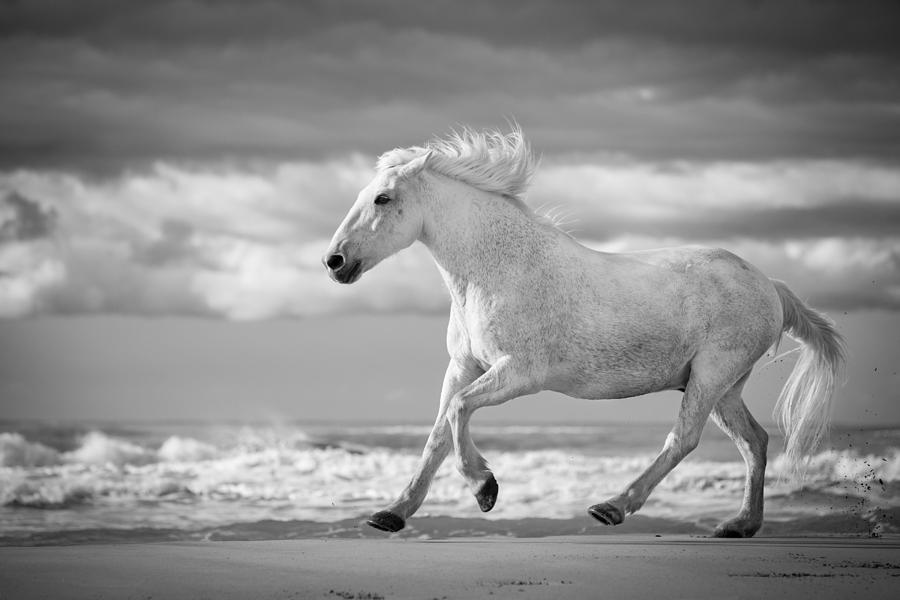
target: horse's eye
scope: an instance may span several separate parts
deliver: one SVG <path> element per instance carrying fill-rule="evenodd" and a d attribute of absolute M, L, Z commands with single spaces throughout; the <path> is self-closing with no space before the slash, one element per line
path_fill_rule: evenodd
<path fill-rule="evenodd" d="M 388 203 L 392 200 L 391 199 L 390 197 L 384 194 L 380 194 L 375 198 L 374 203 L 377 205 L 383 205 Z"/>

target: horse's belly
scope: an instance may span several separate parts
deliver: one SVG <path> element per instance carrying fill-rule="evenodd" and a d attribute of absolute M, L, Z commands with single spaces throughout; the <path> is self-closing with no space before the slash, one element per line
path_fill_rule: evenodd
<path fill-rule="evenodd" d="M 573 397 L 585 399 L 611 399 L 628 398 L 665 390 L 683 389 L 686 384 L 689 371 L 683 368 L 684 375 L 672 374 L 666 377 L 662 377 L 649 375 L 645 377 L 636 376 L 630 377 L 624 377 L 620 374 L 608 377 L 598 376 L 595 381 L 585 382 L 568 382 L 550 389 Z"/>
<path fill-rule="evenodd" d="M 629 379 L 619 376 L 608 378 L 600 377 L 598 381 L 579 383 L 569 383 L 553 387 L 553 391 L 559 392 L 575 398 L 583 398 L 587 400 L 614 400 L 618 398 L 630 398 L 661 391 L 682 388 L 686 382 L 673 382 L 673 378 L 654 379 L 650 378 L 637 378 Z"/>
<path fill-rule="evenodd" d="M 653 338 L 653 343 L 649 342 L 635 346 L 621 345 L 605 348 L 601 351 L 582 353 L 573 360 L 562 361 L 553 367 L 547 380 L 548 388 L 574 397 L 590 399 L 609 399 L 631 397 L 663 390 L 684 388 L 690 372 L 689 364 L 694 352 L 694 347 L 679 336 Z"/>

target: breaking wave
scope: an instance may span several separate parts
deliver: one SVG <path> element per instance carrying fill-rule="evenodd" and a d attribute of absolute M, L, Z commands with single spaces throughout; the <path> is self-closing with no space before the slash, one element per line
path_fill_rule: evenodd
<path fill-rule="evenodd" d="M 268 520 L 331 522 L 359 517 L 385 505 L 405 486 L 418 461 L 425 428 L 392 431 L 364 429 L 317 437 L 295 428 L 288 430 L 244 427 L 173 435 L 162 431 L 117 434 L 96 430 L 81 432 L 60 444 L 15 432 L 0 433 L 0 533 L 105 527 L 110 528 L 165 527 L 187 529 Z M 558 447 L 559 432 L 495 428 L 483 432 L 498 439 L 486 454 L 500 483 L 500 499 L 494 511 L 483 516 L 449 460 L 440 469 L 420 514 L 501 520 L 535 518 L 568 519 L 582 517 L 587 506 L 621 490 L 654 459 L 656 438 L 631 448 L 575 446 Z M 829 517 L 837 514 L 863 520 L 884 531 L 897 531 L 892 519 L 900 502 L 900 447 L 891 436 L 868 452 L 856 448 L 830 449 L 812 456 L 803 485 L 788 483 L 788 468 L 779 456 L 770 461 L 766 488 L 768 520 Z M 744 464 L 739 460 L 699 457 L 682 462 L 657 488 L 640 514 L 648 517 L 709 526 L 738 510 L 744 485 Z M 393 447 L 384 444 L 386 439 L 400 439 Z M 535 442 L 536 435 L 546 435 L 544 443 Z M 527 438 L 517 450 L 514 440 Z M 581 429 L 566 432 L 577 438 Z"/>

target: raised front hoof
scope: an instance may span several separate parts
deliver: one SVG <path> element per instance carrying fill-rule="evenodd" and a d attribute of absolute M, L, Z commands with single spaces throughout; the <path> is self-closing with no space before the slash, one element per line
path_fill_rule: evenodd
<path fill-rule="evenodd" d="M 499 487 L 495 478 L 492 473 L 489 478 L 474 495 L 482 512 L 489 512 L 494 506 L 498 497 Z"/>
<path fill-rule="evenodd" d="M 589 507 L 588 512 L 591 516 L 605 525 L 616 525 L 621 524 L 624 520 L 624 513 L 619 508 L 608 502 L 597 504 Z"/>
<path fill-rule="evenodd" d="M 370 526 L 379 530 L 392 533 L 399 531 L 405 527 L 405 523 L 404 519 L 388 511 L 379 511 L 371 516 L 366 522 Z"/>
<path fill-rule="evenodd" d="M 761 524 L 742 519 L 734 519 L 720 524 L 716 528 L 713 533 L 713 536 L 719 538 L 748 538 L 753 537 L 755 533 L 759 530 Z"/>

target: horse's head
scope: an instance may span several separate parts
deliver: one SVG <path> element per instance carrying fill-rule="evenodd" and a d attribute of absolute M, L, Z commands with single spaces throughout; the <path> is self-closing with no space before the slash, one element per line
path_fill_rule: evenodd
<path fill-rule="evenodd" d="M 409 246 L 420 236 L 423 225 L 422 205 L 418 200 L 420 188 L 417 175 L 424 168 L 430 155 L 426 153 L 401 166 L 380 169 L 372 181 L 360 192 L 356 201 L 335 233 L 323 260 L 331 278 L 338 282 L 347 284 L 356 282 L 365 271 L 369 270 L 382 260 Z"/>

